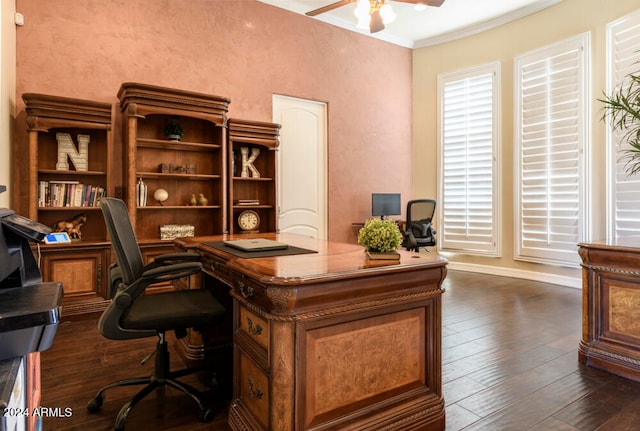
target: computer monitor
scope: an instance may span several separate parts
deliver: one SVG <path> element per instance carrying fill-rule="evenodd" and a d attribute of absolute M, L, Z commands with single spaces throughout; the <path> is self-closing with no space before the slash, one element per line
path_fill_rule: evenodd
<path fill-rule="evenodd" d="M 372 216 L 384 218 L 390 216 L 397 215 L 401 215 L 401 194 L 397 193 L 372 193 Z"/>

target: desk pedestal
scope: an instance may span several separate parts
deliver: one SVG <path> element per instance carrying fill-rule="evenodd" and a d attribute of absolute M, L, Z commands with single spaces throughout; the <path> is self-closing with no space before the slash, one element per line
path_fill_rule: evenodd
<path fill-rule="evenodd" d="M 423 294 L 415 294 L 410 301 L 399 298 L 347 308 L 335 308 L 289 317 L 270 315 L 255 307 L 240 295 L 235 294 L 239 316 L 234 358 L 238 366 L 229 421 L 233 430 L 310 430 L 319 429 L 362 430 L 444 430 L 444 409 L 440 389 L 440 357 L 428 353 L 440 351 L 440 291 L 434 290 Z"/>
<path fill-rule="evenodd" d="M 441 286 L 446 274 L 446 260 L 436 255 L 419 255 L 402 251 L 400 261 L 369 261 L 361 246 L 316 240 L 288 235 L 263 234 L 259 236 L 318 251 L 314 254 L 246 259 L 234 257 L 207 246 L 206 242 L 220 239 L 204 239 L 198 246 L 206 272 L 230 286 L 233 303 L 233 394 L 229 414 L 229 426 L 236 431 L 352 430 L 359 431 L 398 430 L 445 430 L 445 413 L 441 387 Z"/>

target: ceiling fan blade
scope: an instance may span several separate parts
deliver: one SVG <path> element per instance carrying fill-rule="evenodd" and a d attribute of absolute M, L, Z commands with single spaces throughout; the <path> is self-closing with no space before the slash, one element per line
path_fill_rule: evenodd
<path fill-rule="evenodd" d="M 341 0 L 336 2 L 320 8 L 305 13 L 305 15 L 310 16 L 315 16 L 325 12 L 331 11 L 332 10 L 343 6 L 353 2 L 357 0 Z"/>
<path fill-rule="evenodd" d="M 444 0 L 394 0 L 394 1 L 406 3 L 417 4 L 423 4 L 428 6 L 437 7 L 441 6 L 444 2 Z"/>
<path fill-rule="evenodd" d="M 376 10 L 370 14 L 370 33 L 375 33 L 380 31 L 384 29 L 385 27 L 381 16 L 379 10 Z"/>

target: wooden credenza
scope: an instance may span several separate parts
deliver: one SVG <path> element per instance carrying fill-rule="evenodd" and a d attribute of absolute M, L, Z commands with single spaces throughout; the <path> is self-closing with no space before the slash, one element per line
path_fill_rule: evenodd
<path fill-rule="evenodd" d="M 640 238 L 628 238 L 608 241 L 580 244 L 579 251 L 583 264 L 583 306 L 582 339 L 579 346 L 579 358 L 581 362 L 633 380 L 640 381 Z"/>
<path fill-rule="evenodd" d="M 445 426 L 444 402 L 441 387 L 441 285 L 446 275 L 446 260 L 436 255 L 418 255 L 402 251 L 401 261 L 368 261 L 361 246 L 323 241 L 295 235 L 277 234 L 256 235 L 318 252 L 317 253 L 275 257 L 239 258 L 207 245 L 233 236 L 205 237 L 181 240 L 178 245 L 185 249 L 197 249 L 202 253 L 206 272 L 228 283 L 233 301 L 233 341 L 234 369 L 233 396 L 229 416 L 230 427 L 235 430 L 403 430 L 443 430 Z"/>

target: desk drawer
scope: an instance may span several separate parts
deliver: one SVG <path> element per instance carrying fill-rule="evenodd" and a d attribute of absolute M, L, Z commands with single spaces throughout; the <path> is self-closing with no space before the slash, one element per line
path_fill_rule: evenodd
<path fill-rule="evenodd" d="M 228 284 L 231 284 L 230 273 L 226 265 L 226 261 L 213 256 L 208 254 L 202 256 L 201 262 L 203 266 L 203 270 L 210 275 Z"/>
<path fill-rule="evenodd" d="M 234 293 L 251 303 L 266 311 L 272 310 L 272 305 L 267 295 L 266 287 L 243 277 L 238 277 L 238 274 L 233 273 L 230 275 L 235 276 L 232 286 Z"/>
<path fill-rule="evenodd" d="M 268 351 L 269 341 L 269 327 L 268 322 L 263 319 L 252 312 L 241 306 L 239 307 L 240 313 L 240 323 L 239 321 L 240 330 L 248 335 L 250 340 L 256 343 L 266 351 Z"/>
<path fill-rule="evenodd" d="M 263 429 L 269 429 L 268 425 L 269 411 L 269 381 L 268 377 L 249 357 L 246 353 L 239 349 L 240 364 L 239 387 L 239 398 L 255 419 L 259 422 Z"/>

